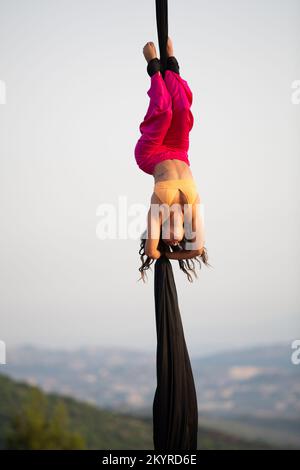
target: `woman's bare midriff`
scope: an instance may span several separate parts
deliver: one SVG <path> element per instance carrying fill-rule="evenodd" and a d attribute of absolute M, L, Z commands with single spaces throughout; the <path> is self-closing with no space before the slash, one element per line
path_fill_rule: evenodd
<path fill-rule="evenodd" d="M 155 180 L 155 182 L 174 179 L 184 179 L 193 178 L 193 176 L 189 166 L 184 162 L 180 160 L 172 159 L 174 160 L 166 160 L 161 162 L 156 165 L 154 171 L 153 175 Z"/>

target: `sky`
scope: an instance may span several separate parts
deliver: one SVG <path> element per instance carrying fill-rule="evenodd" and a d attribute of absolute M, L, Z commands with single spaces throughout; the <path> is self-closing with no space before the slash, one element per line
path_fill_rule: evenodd
<path fill-rule="evenodd" d="M 155 320 L 152 271 L 147 284 L 139 283 L 139 239 L 124 227 L 111 239 L 99 238 L 99 223 L 104 206 L 113 209 L 116 219 L 131 222 L 135 211 L 148 208 L 153 187 L 153 177 L 140 171 L 134 159 L 134 147 L 139 136 L 139 125 L 147 111 L 150 82 L 142 49 L 147 40 L 157 42 L 154 0 L 139 0 L 108 2 L 92 0 L 0 0 L 0 82 L 6 91 L 5 104 L 0 104 L 0 203 L 1 219 L 0 242 L 0 307 L 1 315 L 0 338 L 9 348 L 24 343 L 47 347 L 72 349 L 84 346 L 118 346 L 152 351 L 156 344 Z M 189 158 L 205 211 L 206 244 L 212 268 L 203 267 L 196 282 L 190 284 L 176 262 L 172 261 L 186 339 L 190 353 L 197 354 L 278 342 L 289 344 L 300 336 L 299 253 L 299 202 L 300 104 L 292 103 L 293 86 L 300 77 L 300 4 L 298 0 L 169 0 L 169 31 L 182 76 L 193 91 L 194 126 L 190 134 Z M 146 228 L 146 212 L 139 217 L 138 234 Z"/>

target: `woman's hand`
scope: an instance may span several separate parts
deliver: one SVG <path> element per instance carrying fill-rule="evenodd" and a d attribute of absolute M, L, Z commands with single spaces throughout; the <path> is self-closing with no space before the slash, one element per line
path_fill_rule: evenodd
<path fill-rule="evenodd" d="M 200 248 L 202 249 L 190 250 L 183 250 L 172 252 L 166 252 L 165 255 L 168 259 L 181 260 L 194 258 L 201 255 L 203 252 L 204 248 Z"/>
<path fill-rule="evenodd" d="M 145 251 L 145 254 L 150 258 L 155 259 L 159 259 L 162 255 L 160 251 L 158 250 L 154 250 L 152 251 L 148 251 L 150 252 Z"/>

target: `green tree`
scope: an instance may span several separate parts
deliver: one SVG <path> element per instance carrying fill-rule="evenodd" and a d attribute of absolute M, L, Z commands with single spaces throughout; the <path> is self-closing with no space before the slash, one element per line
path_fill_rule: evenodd
<path fill-rule="evenodd" d="M 20 409 L 12 416 L 10 430 L 7 435 L 5 448 L 10 449 L 26 449 L 30 450 L 47 449 L 65 450 L 72 449 L 85 449 L 85 444 L 84 439 L 79 433 L 71 431 L 69 427 L 69 417 L 65 406 L 62 401 L 58 401 L 52 410 L 50 410 L 47 398 L 38 388 L 32 388 L 22 404 Z"/>

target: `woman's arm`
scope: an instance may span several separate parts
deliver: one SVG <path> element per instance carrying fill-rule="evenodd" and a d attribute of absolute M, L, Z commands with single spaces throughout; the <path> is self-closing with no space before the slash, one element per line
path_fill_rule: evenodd
<path fill-rule="evenodd" d="M 158 204 L 155 194 L 151 199 L 151 207 L 148 212 L 147 221 L 147 237 L 145 245 L 145 255 L 153 259 L 158 259 L 161 255 L 161 254 L 157 247 L 160 239 L 161 224 L 161 220 L 160 215 L 159 206 L 152 206 L 152 205 Z"/>
<path fill-rule="evenodd" d="M 190 247 L 190 249 L 185 249 L 178 251 L 169 252 L 165 253 L 166 257 L 170 259 L 181 260 L 194 258 L 198 256 L 201 256 L 204 250 L 204 225 L 203 216 L 200 210 L 200 199 L 199 194 L 195 202 L 192 206 L 185 206 L 185 217 L 184 221 L 185 227 L 185 234 L 186 240 L 185 244 L 187 248 Z M 189 225 L 190 230 L 187 229 Z"/>
<path fill-rule="evenodd" d="M 184 222 L 185 230 L 185 239 L 186 237 L 185 247 L 186 251 L 194 251 L 201 255 L 205 244 L 205 233 L 204 226 L 203 209 L 200 198 L 198 193 L 196 200 L 193 205 L 185 208 Z"/>
<path fill-rule="evenodd" d="M 201 255 L 203 251 L 203 247 L 202 249 L 190 250 L 183 250 L 172 252 L 166 252 L 165 255 L 168 259 L 181 260 L 194 258 Z"/>

